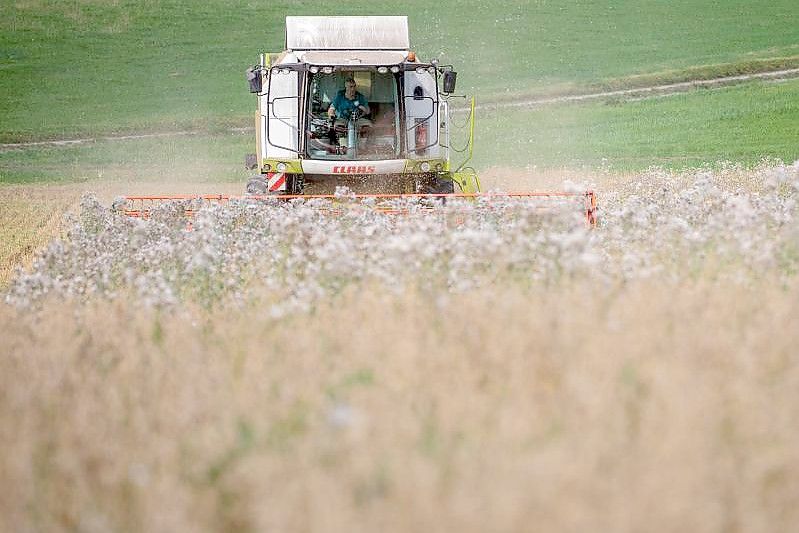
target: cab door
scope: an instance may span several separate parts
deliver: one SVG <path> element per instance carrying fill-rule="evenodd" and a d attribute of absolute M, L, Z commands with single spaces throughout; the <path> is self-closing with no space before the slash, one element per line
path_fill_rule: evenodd
<path fill-rule="evenodd" d="M 435 75 L 424 68 L 407 71 L 403 74 L 404 88 L 403 100 L 405 116 L 405 143 L 409 158 L 439 157 L 439 121 L 437 88 Z"/>
<path fill-rule="evenodd" d="M 277 158 L 294 159 L 298 158 L 300 130 L 300 99 L 299 95 L 300 83 L 299 72 L 278 65 L 270 69 L 268 79 L 268 87 L 266 96 L 264 150 L 265 158 L 273 159 Z"/>

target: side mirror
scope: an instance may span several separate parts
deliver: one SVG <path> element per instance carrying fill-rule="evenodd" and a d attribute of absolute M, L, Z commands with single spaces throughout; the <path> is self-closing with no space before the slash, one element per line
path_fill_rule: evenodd
<path fill-rule="evenodd" d="M 246 77 L 249 84 L 249 89 L 250 93 L 262 93 L 262 79 L 261 72 L 260 68 L 256 67 L 252 67 L 247 69 L 246 73 Z"/>
<path fill-rule="evenodd" d="M 455 91 L 457 72 L 450 70 L 448 70 L 443 73 L 443 92 L 447 94 L 451 94 Z"/>

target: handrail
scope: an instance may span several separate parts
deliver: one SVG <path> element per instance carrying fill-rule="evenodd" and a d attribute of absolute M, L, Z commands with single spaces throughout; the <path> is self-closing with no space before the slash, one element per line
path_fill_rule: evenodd
<path fill-rule="evenodd" d="M 455 171 L 455 173 L 459 172 L 465 168 L 468 162 L 470 162 L 473 156 L 474 133 L 475 113 L 475 100 L 474 95 L 471 99 L 470 112 L 470 126 L 468 146 L 468 156 Z"/>

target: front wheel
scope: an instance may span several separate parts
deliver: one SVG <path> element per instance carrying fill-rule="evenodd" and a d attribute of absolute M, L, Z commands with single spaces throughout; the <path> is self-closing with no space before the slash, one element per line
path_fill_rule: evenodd
<path fill-rule="evenodd" d="M 246 185 L 245 189 L 246 195 L 266 195 L 268 192 L 268 183 L 266 179 L 261 175 L 250 177 Z"/>
<path fill-rule="evenodd" d="M 304 185 L 304 176 L 300 174 L 271 173 L 271 174 L 252 176 L 248 181 L 245 190 L 247 195 L 289 195 L 302 194 Z"/>

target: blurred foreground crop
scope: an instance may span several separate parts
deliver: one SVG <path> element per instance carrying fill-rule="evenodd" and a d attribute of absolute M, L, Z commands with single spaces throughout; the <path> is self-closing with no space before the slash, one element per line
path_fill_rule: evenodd
<path fill-rule="evenodd" d="M 647 279 L 603 288 L 586 283 L 523 290 L 504 287 L 434 299 L 426 294 L 393 295 L 374 290 L 352 290 L 317 307 L 314 313 L 276 319 L 252 309 L 210 313 L 205 318 L 138 308 L 124 301 L 96 301 L 76 314 L 76 306 L 53 303 L 36 315 L 0 308 L 4 342 L 0 348 L 0 473 L 0 530 L 157 531 L 534 531 L 791 531 L 799 524 L 795 498 L 799 488 L 799 287 L 767 279 L 740 289 L 705 280 L 677 286 Z"/>

